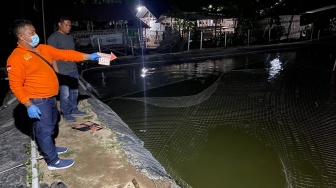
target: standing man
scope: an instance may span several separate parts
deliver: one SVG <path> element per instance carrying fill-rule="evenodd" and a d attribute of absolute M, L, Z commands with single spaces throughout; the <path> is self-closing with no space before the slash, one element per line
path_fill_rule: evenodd
<path fill-rule="evenodd" d="M 60 107 L 61 113 L 63 117 L 66 121 L 74 122 L 77 120 L 71 115 L 78 115 L 83 116 L 87 114 L 79 110 L 77 106 L 78 94 L 78 81 L 79 75 L 78 71 L 77 64 L 69 61 L 53 61 L 53 65 L 55 72 L 70 78 L 65 81 L 62 79 L 59 80 L 60 84 Z M 63 16 L 59 18 L 58 26 L 58 30 L 53 33 L 48 39 L 48 44 L 58 49 L 75 50 L 75 46 L 74 39 L 72 35 L 70 35 L 71 25 L 71 20 L 67 16 Z"/>
<path fill-rule="evenodd" d="M 69 159 L 59 159 L 58 153 L 66 152 L 67 148 L 55 147 L 54 130 L 57 123 L 58 111 L 55 97 L 58 93 L 59 85 L 57 77 L 51 66 L 53 60 L 75 61 L 78 62 L 85 60 L 97 60 L 100 56 L 96 53 L 90 54 L 86 54 L 71 50 L 61 50 L 45 44 L 39 44 L 39 38 L 32 23 L 27 20 L 21 19 L 15 21 L 12 27 L 12 33 L 17 39 L 17 48 L 14 49 L 7 60 L 7 69 L 10 89 L 21 103 L 27 108 L 28 115 L 31 119 L 34 132 L 35 139 L 41 153 L 48 166 L 49 170 L 65 169 L 73 165 L 75 160 Z"/>

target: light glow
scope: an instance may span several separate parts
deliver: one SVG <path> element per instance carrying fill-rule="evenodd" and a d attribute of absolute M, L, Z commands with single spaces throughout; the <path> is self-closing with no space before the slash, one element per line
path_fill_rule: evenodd
<path fill-rule="evenodd" d="M 137 9 L 139 13 L 140 10 L 141 12 L 142 6 L 138 6 Z"/>
<path fill-rule="evenodd" d="M 279 54 L 277 54 L 277 57 L 270 62 L 271 66 L 269 70 L 269 80 L 271 80 L 277 76 L 282 69 L 282 63 L 279 58 L 280 58 Z"/>
<path fill-rule="evenodd" d="M 144 68 L 142 70 L 141 77 L 146 77 L 146 73 L 148 72 L 148 69 Z"/>

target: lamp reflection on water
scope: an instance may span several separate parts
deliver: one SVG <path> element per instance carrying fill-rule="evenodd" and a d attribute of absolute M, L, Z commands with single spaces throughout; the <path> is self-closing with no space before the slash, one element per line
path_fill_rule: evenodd
<path fill-rule="evenodd" d="M 145 77 L 147 72 L 148 72 L 148 69 L 144 68 L 143 68 L 141 72 L 141 77 Z"/>
<path fill-rule="evenodd" d="M 147 68 L 143 67 L 141 71 L 141 77 L 143 77 L 143 78 L 149 75 L 156 73 L 155 68 Z"/>
<path fill-rule="evenodd" d="M 276 58 L 271 61 L 270 62 L 271 67 L 270 67 L 269 71 L 269 75 L 268 80 L 270 81 L 277 76 L 282 69 L 282 63 L 279 58 L 281 57 L 279 56 L 281 55 L 277 54 Z"/>

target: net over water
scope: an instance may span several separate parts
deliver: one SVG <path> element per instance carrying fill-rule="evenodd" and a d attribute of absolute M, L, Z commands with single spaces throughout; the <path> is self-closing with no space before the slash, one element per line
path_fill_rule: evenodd
<path fill-rule="evenodd" d="M 247 184 L 251 187 L 336 187 L 336 118 L 335 75 L 332 69 L 335 58 L 330 52 L 303 49 L 303 50 L 261 54 L 242 55 L 235 57 L 194 62 L 185 62 L 149 64 L 136 64 L 125 66 L 98 67 L 85 70 L 82 74 L 87 88 L 110 107 L 131 130 L 127 133 L 123 133 L 124 140 L 138 140 L 164 168 L 151 169 L 155 172 L 167 172 L 183 187 L 204 187 L 208 185 L 220 187 L 242 187 Z M 152 164 L 144 162 L 150 154 L 143 151 L 136 151 L 137 157 L 144 156 L 139 161 L 139 168 L 150 169 Z M 212 161 L 216 161 L 213 169 L 198 179 L 198 172 L 206 171 L 205 166 L 210 166 Z M 248 148 L 254 148 L 249 153 L 252 157 L 247 156 L 238 163 L 233 162 L 247 153 Z M 252 165 L 255 164 L 265 165 L 269 172 Z M 192 168 L 193 174 L 186 173 L 186 168 Z M 271 181 L 257 175 L 264 176 L 270 175 Z M 229 158 L 233 152 L 238 152 L 236 157 Z M 211 148 L 216 148 L 213 156 L 209 156 L 212 152 Z M 232 174 L 241 173 L 240 178 Z M 126 143 L 125 148 L 133 146 Z M 215 181 L 210 177 L 218 177 Z M 237 166 L 230 167 L 230 163 Z"/>

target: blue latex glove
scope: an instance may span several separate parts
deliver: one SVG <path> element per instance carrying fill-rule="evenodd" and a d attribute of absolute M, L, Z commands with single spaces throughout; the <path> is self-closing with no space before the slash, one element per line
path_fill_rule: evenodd
<path fill-rule="evenodd" d="M 89 56 L 90 60 L 97 60 L 101 57 L 96 53 L 93 53 L 89 55 L 90 57 Z"/>
<path fill-rule="evenodd" d="M 27 111 L 30 118 L 35 118 L 40 119 L 40 114 L 41 114 L 40 110 L 37 106 L 33 105 L 32 105 L 28 107 Z"/>

